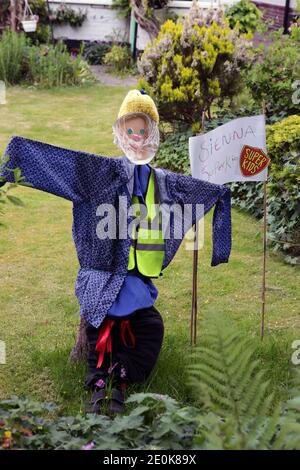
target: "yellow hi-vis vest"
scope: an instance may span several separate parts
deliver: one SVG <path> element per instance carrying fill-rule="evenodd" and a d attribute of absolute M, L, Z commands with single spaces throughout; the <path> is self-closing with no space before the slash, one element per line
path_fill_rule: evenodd
<path fill-rule="evenodd" d="M 147 277 L 157 277 L 161 274 L 164 257 L 164 241 L 162 229 L 161 216 L 159 209 L 159 199 L 158 188 L 153 168 L 151 169 L 145 198 L 145 202 L 147 211 L 147 215 L 141 218 L 141 208 L 138 196 L 132 195 L 132 205 L 134 205 L 134 216 L 137 217 L 133 226 L 128 264 L 128 270 L 132 270 L 136 267 L 141 274 Z"/>

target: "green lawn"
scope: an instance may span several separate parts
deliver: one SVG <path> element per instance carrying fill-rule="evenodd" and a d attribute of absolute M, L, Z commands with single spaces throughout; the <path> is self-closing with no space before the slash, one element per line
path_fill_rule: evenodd
<path fill-rule="evenodd" d="M 75 339 L 78 322 L 78 304 L 74 292 L 78 263 L 71 233 L 72 209 L 70 202 L 29 188 L 19 188 L 13 192 L 24 201 L 25 207 L 7 205 L 4 220 L 7 226 L 0 229 L 0 323 L 0 340 L 6 341 L 7 365 L 0 365 L 0 399 L 15 394 L 28 394 L 40 400 L 54 400 L 62 405 L 61 412 L 70 414 L 81 410 L 86 396 L 83 387 L 85 364 L 69 364 L 68 356 Z M 211 214 L 205 218 L 205 248 L 199 252 L 199 318 L 202 319 L 213 313 L 226 316 L 241 330 L 257 339 L 257 352 L 272 380 L 272 385 L 278 397 L 284 395 L 291 368 L 292 341 L 300 338 L 300 268 L 285 265 L 279 257 L 267 256 L 267 274 L 266 337 L 262 344 L 259 338 L 262 251 L 261 224 L 251 217 L 233 210 L 233 244 L 230 264 L 211 268 Z M 12 134 L 21 135 L 55 144 L 111 156 L 120 155 L 120 150 L 113 145 L 112 124 L 128 88 L 95 86 L 90 88 L 43 91 L 14 88 L 8 90 L 7 105 L 0 107 L 0 150 L 2 155 Z M 152 377 L 142 389 L 162 393 L 167 393 L 185 403 L 191 403 L 194 399 L 187 384 L 186 365 L 190 363 L 189 320 L 191 307 L 192 263 L 192 251 L 186 251 L 183 245 L 158 283 L 159 295 L 156 305 L 165 319 L 165 337 L 162 353 Z M 199 321 L 200 341 L 205 341 L 205 333 Z"/>

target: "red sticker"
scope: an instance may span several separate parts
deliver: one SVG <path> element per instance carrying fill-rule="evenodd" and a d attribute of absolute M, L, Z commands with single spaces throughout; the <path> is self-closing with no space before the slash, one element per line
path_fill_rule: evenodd
<path fill-rule="evenodd" d="M 248 145 L 244 145 L 241 152 L 240 157 L 240 166 L 243 176 L 252 176 L 256 175 L 262 171 L 267 167 L 270 162 L 270 158 L 266 155 L 262 149 L 254 147 Z"/>

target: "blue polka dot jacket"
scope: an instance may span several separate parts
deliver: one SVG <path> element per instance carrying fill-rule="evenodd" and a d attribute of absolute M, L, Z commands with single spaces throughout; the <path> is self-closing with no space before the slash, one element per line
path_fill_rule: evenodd
<path fill-rule="evenodd" d="M 10 141 L 5 153 L 6 159 L 0 167 L 0 175 L 8 182 L 14 182 L 13 168 L 20 168 L 26 182 L 31 184 L 35 188 L 65 198 L 73 202 L 73 223 L 72 232 L 80 265 L 75 287 L 75 291 L 80 307 L 80 315 L 95 327 L 99 327 L 116 298 L 126 277 L 130 244 L 130 236 L 115 237 L 115 239 L 99 237 L 97 233 L 97 225 L 100 219 L 96 209 L 103 204 L 112 204 L 116 209 L 116 225 L 120 224 L 120 217 L 125 217 L 128 225 L 133 218 L 129 210 L 133 190 L 134 164 L 124 155 L 120 157 L 112 158 L 84 152 L 67 149 L 15 135 Z M 196 222 L 214 206 L 213 223 L 213 241 L 212 266 L 228 262 L 231 248 L 231 216 L 230 191 L 227 187 L 210 183 L 188 176 L 152 167 L 155 173 L 163 219 L 163 228 L 165 235 L 165 255 L 163 265 L 163 270 L 168 266 L 178 250 L 184 235 Z M 184 212 L 183 220 L 178 218 L 179 211 L 169 211 L 170 217 L 165 217 L 168 222 L 164 226 L 164 212 L 174 204 Z M 203 212 L 198 210 L 197 205 L 203 205 Z M 126 201 L 125 213 L 122 201 Z"/>

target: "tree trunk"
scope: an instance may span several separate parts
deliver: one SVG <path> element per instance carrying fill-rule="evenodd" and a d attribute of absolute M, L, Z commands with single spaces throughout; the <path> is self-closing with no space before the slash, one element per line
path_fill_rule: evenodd
<path fill-rule="evenodd" d="M 17 0 L 10 0 L 10 24 L 12 31 L 16 31 L 17 17 Z"/>
<path fill-rule="evenodd" d="M 87 359 L 88 351 L 88 343 L 86 333 L 86 321 L 82 319 L 80 321 L 77 337 L 76 342 L 70 354 L 69 359 L 69 360 L 74 362 L 83 359 Z"/>
<path fill-rule="evenodd" d="M 24 4 L 23 0 L 10 0 L 9 12 L 10 14 L 10 26 L 12 31 L 17 31 L 20 29 L 20 25 L 23 17 L 23 12 Z"/>
<path fill-rule="evenodd" d="M 130 0 L 130 4 L 132 9 L 134 13 L 135 18 L 140 27 L 146 30 L 150 36 L 151 40 L 156 37 L 160 29 L 160 23 L 153 13 L 149 15 L 142 0 Z M 153 10 L 154 13 L 154 9 L 149 9 Z"/>

